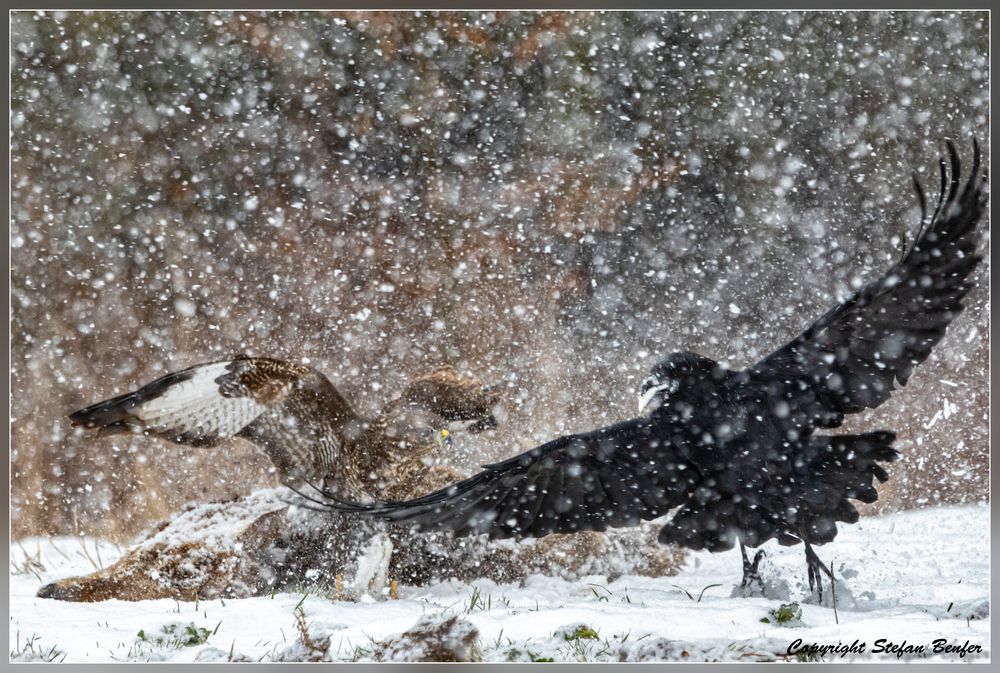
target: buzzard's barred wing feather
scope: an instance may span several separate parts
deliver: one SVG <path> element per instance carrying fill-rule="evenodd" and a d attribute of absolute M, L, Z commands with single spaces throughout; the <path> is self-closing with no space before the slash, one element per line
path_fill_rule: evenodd
<path fill-rule="evenodd" d="M 982 257 L 976 253 L 976 225 L 985 210 L 985 176 L 980 174 L 981 159 L 978 144 L 974 144 L 974 163 L 964 187 L 960 183 L 961 165 L 953 145 L 949 143 L 950 179 L 942 161 L 942 181 L 938 202 L 928 226 L 922 226 L 912 247 L 887 273 L 817 320 L 804 333 L 742 373 L 749 390 L 773 407 L 777 404 L 788 427 L 807 433 L 818 427 L 827 428 L 840 426 L 844 415 L 880 405 L 888 399 L 895 384 L 905 385 L 916 365 L 924 361 L 944 335 L 946 327 L 963 309 L 962 300 L 973 286 L 969 276 Z M 925 214 L 926 206 L 921 191 L 917 191 Z"/>
<path fill-rule="evenodd" d="M 242 395 L 222 393 L 220 381 L 235 377 L 232 368 L 234 360 L 203 364 L 169 374 L 137 390 L 88 407 L 69 415 L 72 424 L 97 429 L 104 435 L 131 432 L 155 435 L 178 443 L 199 446 L 210 446 L 225 438 L 233 436 L 256 418 L 266 407 L 245 390 Z"/>
<path fill-rule="evenodd" d="M 338 433 L 356 414 L 323 375 L 307 367 L 268 358 L 238 357 L 230 360 L 202 364 L 169 374 L 137 390 L 82 409 L 69 416 L 73 425 L 98 429 L 101 434 L 137 433 L 157 436 L 181 444 L 204 447 L 213 446 L 227 438 L 242 437 L 262 446 L 286 479 L 291 476 L 301 477 L 327 473 L 332 466 L 341 443 Z"/>
<path fill-rule="evenodd" d="M 659 445 L 647 418 L 632 420 L 589 433 L 561 437 L 506 461 L 485 466 L 481 473 L 433 493 L 404 502 L 359 505 L 338 500 L 334 494 L 325 494 L 336 507 L 348 511 L 358 511 L 394 522 L 414 524 L 423 530 L 452 530 L 457 535 L 487 534 L 494 539 L 516 536 L 540 537 L 552 533 L 566 533 L 633 525 L 642 520 L 657 519 L 682 502 L 690 488 L 691 471 L 680 459 L 672 460 L 670 447 Z"/>

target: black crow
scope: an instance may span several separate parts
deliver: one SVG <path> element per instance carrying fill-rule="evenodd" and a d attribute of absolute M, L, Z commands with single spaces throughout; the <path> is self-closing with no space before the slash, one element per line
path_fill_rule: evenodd
<path fill-rule="evenodd" d="M 916 365 L 924 361 L 963 307 L 962 300 L 973 286 L 969 276 L 978 263 L 976 227 L 987 201 L 978 145 L 974 142 L 973 170 L 964 185 L 960 185 L 961 167 L 955 148 L 949 141 L 950 171 L 941 159 L 941 192 L 930 218 L 920 183 L 914 179 L 924 217 L 911 249 L 881 277 L 817 320 L 796 338 L 747 369 L 735 371 L 694 353 L 674 353 L 660 362 L 640 387 L 640 417 L 593 431 L 561 437 L 502 462 L 486 466 L 482 472 L 442 490 L 405 502 L 361 504 L 345 502 L 326 492 L 325 505 L 407 524 L 422 530 L 452 530 L 455 535 L 534 536 L 631 525 L 676 511 L 659 534 L 659 541 L 697 550 L 724 551 L 740 543 L 744 561 L 744 585 L 754 576 L 761 552 L 750 563 L 744 546 L 756 547 L 774 538 L 782 545 L 804 543 L 810 587 L 822 597 L 820 571 L 833 578 L 812 547 L 835 539 L 838 522 L 856 523 L 859 514 L 849 500 L 871 503 L 878 499 L 873 479 L 883 482 L 889 477 L 880 463 L 896 459 L 892 431 L 837 435 L 813 434 L 842 424 L 845 416 L 885 403 L 896 384 L 904 386 Z"/>

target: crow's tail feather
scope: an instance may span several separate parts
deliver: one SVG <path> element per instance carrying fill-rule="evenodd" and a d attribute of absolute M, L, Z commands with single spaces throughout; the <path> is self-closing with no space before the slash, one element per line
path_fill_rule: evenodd
<path fill-rule="evenodd" d="M 787 470 L 770 470 L 764 479 L 745 482 L 739 499 L 728 493 L 714 498 L 692 498 L 676 512 L 660 533 L 659 541 L 697 550 L 722 551 L 732 548 L 738 540 L 753 547 L 775 538 L 784 546 L 804 541 L 818 545 L 833 540 L 837 532 L 836 521 L 855 523 L 859 515 L 850 499 L 871 503 L 879 497 L 872 480 L 887 481 L 888 475 L 880 463 L 894 461 L 899 455 L 892 446 L 896 436 L 891 432 L 880 431 L 865 434 L 830 436 L 812 436 L 789 457 Z"/>
<path fill-rule="evenodd" d="M 900 455 L 892 446 L 897 436 L 888 430 L 861 434 L 833 436 L 812 436 L 798 459 L 804 467 L 796 477 L 804 482 L 805 488 L 797 503 L 799 529 L 793 532 L 807 542 L 821 544 L 831 541 L 837 533 L 836 522 L 855 523 L 858 519 L 858 512 L 850 500 L 873 504 L 878 498 L 875 481 L 885 482 L 889 475 L 880 463 L 895 461 Z"/>

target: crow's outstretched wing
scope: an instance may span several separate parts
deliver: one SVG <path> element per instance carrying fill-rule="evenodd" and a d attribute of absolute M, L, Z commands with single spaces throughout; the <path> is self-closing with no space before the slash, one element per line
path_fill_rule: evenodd
<path fill-rule="evenodd" d="M 973 169 L 964 185 L 960 185 L 961 167 L 955 148 L 949 141 L 950 177 L 941 159 L 941 192 L 934 212 L 927 226 L 926 205 L 919 183 L 915 181 L 924 213 L 921 229 L 911 249 L 887 273 L 817 320 L 801 335 L 740 374 L 748 393 L 756 396 L 788 428 L 806 434 L 813 429 L 840 426 L 844 415 L 879 406 L 888 399 L 895 383 L 905 385 L 915 366 L 926 359 L 953 319 L 963 310 L 962 300 L 973 286 L 969 276 L 979 261 L 976 226 L 986 208 L 985 175 L 980 174 L 980 151 L 975 141 Z"/>
<path fill-rule="evenodd" d="M 284 478 L 316 479 L 329 472 L 341 445 L 340 430 L 356 416 L 347 403 L 322 374 L 310 368 L 275 359 L 239 357 L 229 360 L 202 364 L 169 374 L 133 392 L 124 394 L 77 411 L 69 416 L 73 425 L 96 429 L 103 435 L 130 433 L 148 434 L 181 444 L 206 447 L 235 436 L 245 438 L 263 447 Z"/>
<path fill-rule="evenodd" d="M 561 437 L 503 462 L 486 466 L 481 473 L 428 495 L 404 502 L 357 505 L 336 500 L 335 494 L 326 494 L 333 506 L 400 523 L 410 523 L 423 530 L 452 530 L 457 535 L 488 534 L 491 538 L 534 537 L 585 530 L 600 531 L 610 527 L 628 526 L 661 516 L 684 501 L 698 477 L 693 468 L 674 456 L 671 448 L 660 441 L 649 419 L 639 418 L 587 433 Z"/>

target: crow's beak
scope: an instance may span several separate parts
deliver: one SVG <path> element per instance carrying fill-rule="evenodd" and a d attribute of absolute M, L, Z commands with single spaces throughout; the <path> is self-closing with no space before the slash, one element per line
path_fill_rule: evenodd
<path fill-rule="evenodd" d="M 654 386 L 647 389 L 638 396 L 638 410 L 640 414 L 645 414 L 648 407 L 659 393 L 667 387 L 666 385 L 661 385 L 659 386 Z"/>

